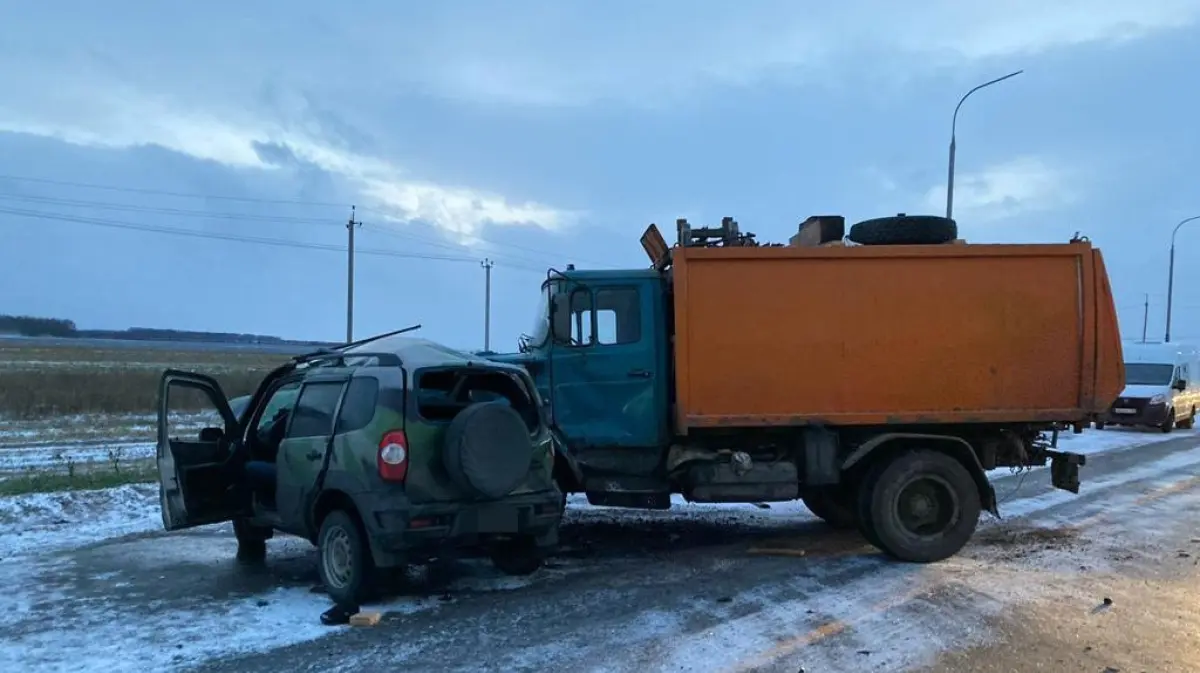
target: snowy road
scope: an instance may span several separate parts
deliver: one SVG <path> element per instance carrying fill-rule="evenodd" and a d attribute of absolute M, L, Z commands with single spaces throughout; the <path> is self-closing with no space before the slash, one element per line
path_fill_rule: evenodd
<path fill-rule="evenodd" d="M 1080 496 L 1050 489 L 1045 469 L 1022 476 L 994 475 L 1004 522 L 985 517 L 976 538 L 960 556 L 939 565 L 913 566 L 887 562 L 853 534 L 832 534 L 800 506 L 689 506 L 653 513 L 571 506 L 561 554 L 545 569 L 528 579 L 501 578 L 485 563 L 458 563 L 447 587 L 413 576 L 399 595 L 378 606 L 387 616 L 377 628 L 324 628 L 316 620 L 328 602 L 311 588 L 316 584 L 315 556 L 306 542 L 273 540 L 266 569 L 237 566 L 231 534 L 220 526 L 175 534 L 160 533 L 155 489 L 130 486 L 76 498 L 45 496 L 0 500 L 0 583 L 0 670 L 77 671 L 191 670 L 248 672 L 365 670 L 373 667 L 417 671 L 763 671 L 1034 670 L 1200 670 L 1200 654 L 1189 635 L 1200 629 L 1200 604 L 1178 599 L 1200 587 L 1200 530 L 1200 434 L 1092 433 L 1064 437 L 1064 448 L 1091 452 Z M 755 545 L 805 549 L 804 558 L 750 555 Z"/>

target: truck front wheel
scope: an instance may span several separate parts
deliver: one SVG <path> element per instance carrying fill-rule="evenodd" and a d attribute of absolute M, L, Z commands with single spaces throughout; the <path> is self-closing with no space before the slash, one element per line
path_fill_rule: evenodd
<path fill-rule="evenodd" d="M 949 558 L 962 549 L 974 533 L 981 511 L 981 500 L 978 487 L 969 471 L 955 458 L 937 451 L 917 450 L 900 453 L 881 468 L 873 483 L 863 484 L 870 489 L 863 494 L 862 508 L 868 516 L 871 542 L 887 554 L 901 561 L 920 563 L 931 563 Z"/>
<path fill-rule="evenodd" d="M 816 516 L 835 529 L 854 529 L 857 524 L 855 505 L 854 491 L 844 487 L 821 487 L 808 490 L 803 492 L 801 498 L 807 508 Z"/>

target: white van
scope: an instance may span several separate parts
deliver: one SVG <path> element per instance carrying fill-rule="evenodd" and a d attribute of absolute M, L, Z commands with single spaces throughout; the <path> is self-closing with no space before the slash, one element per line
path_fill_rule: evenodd
<path fill-rule="evenodd" d="M 1096 428 L 1103 428 L 1105 423 L 1114 425 L 1155 427 L 1167 433 L 1176 428 L 1192 428 L 1200 405 L 1200 351 L 1195 346 L 1173 343 L 1155 343 L 1127 342 L 1122 345 L 1125 362 L 1126 387 L 1110 408 L 1105 420 L 1096 424 Z"/>

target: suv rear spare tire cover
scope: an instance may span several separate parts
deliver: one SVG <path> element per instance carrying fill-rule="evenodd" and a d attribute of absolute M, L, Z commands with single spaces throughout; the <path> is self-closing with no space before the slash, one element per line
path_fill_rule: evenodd
<path fill-rule="evenodd" d="M 865 220 L 852 225 L 848 238 L 853 242 L 864 245 L 921 245 L 949 243 L 957 238 L 958 232 L 956 222 L 952 219 L 939 216 L 923 215 L 903 215 Z"/>
<path fill-rule="evenodd" d="M 533 447 L 529 429 L 517 411 L 502 403 L 488 402 L 468 406 L 452 420 L 446 432 L 443 453 L 443 461 L 450 478 L 463 490 L 474 495 L 490 499 L 499 499 L 517 488 L 527 476 L 531 466 Z"/>

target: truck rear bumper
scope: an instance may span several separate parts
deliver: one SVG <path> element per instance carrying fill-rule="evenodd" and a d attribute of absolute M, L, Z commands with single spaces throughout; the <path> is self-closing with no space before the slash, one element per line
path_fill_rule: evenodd
<path fill-rule="evenodd" d="M 392 557 L 392 561 L 382 565 L 392 565 L 404 562 L 422 562 L 449 552 L 479 545 L 494 537 L 521 535 L 534 536 L 539 547 L 551 547 L 557 544 L 557 533 L 562 511 L 562 495 L 553 490 L 484 503 L 445 503 L 411 506 L 404 508 L 389 507 L 380 503 L 364 512 L 364 519 L 377 557 Z"/>
<path fill-rule="evenodd" d="M 1051 450 L 1046 451 L 1046 455 L 1051 458 L 1051 480 L 1054 487 L 1078 494 L 1080 488 L 1079 467 L 1086 465 L 1087 457 L 1083 454 Z"/>

